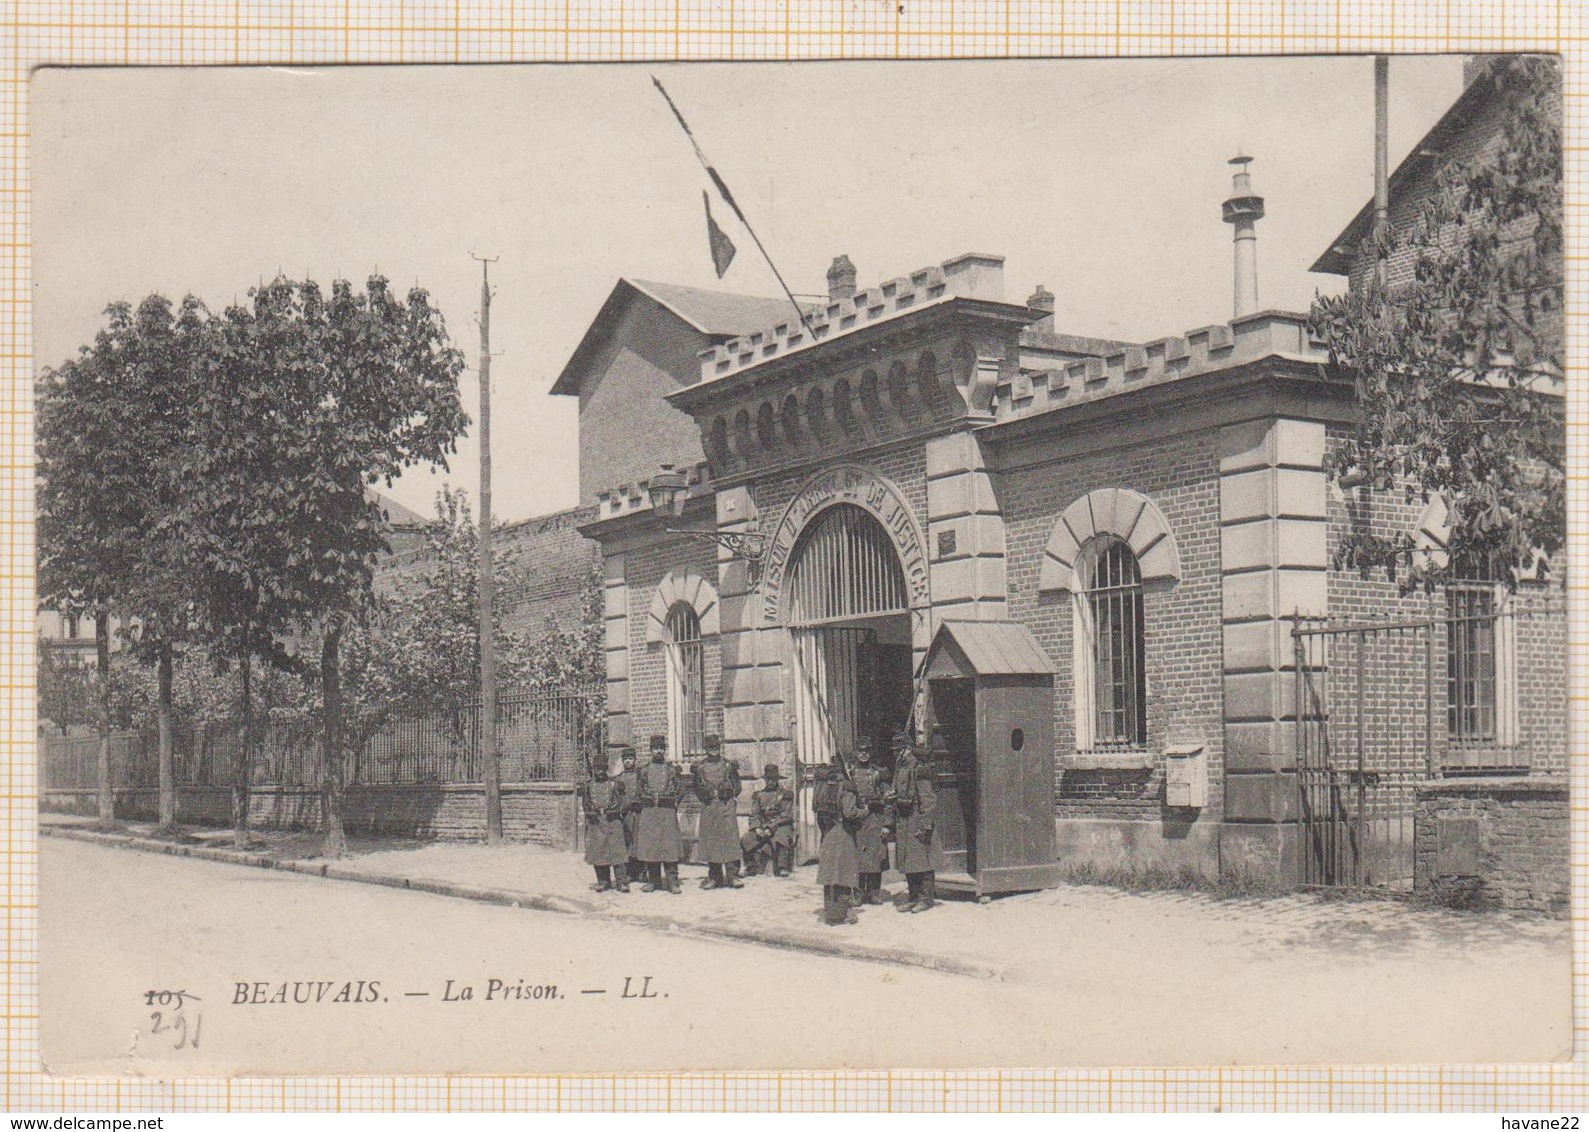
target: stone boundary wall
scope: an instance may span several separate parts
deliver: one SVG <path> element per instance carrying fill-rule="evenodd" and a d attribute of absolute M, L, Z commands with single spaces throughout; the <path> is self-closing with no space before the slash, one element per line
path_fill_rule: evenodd
<path fill-rule="evenodd" d="M 1414 817 L 1415 890 L 1447 903 L 1567 917 L 1570 909 L 1570 808 L 1568 780 L 1563 776 L 1450 779 L 1426 782 L 1418 786 Z"/>

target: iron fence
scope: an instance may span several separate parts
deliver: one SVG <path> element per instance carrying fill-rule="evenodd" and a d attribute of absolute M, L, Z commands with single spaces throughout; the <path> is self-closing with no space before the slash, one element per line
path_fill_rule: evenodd
<path fill-rule="evenodd" d="M 449 710 L 351 722 L 345 732 L 343 783 L 350 785 L 468 784 L 481 782 L 480 705 L 470 702 Z M 502 782 L 571 781 L 579 778 L 588 759 L 605 748 L 605 692 L 598 689 L 578 688 L 549 693 L 504 696 L 499 700 L 497 729 Z M 320 781 L 321 735 L 317 722 L 307 719 L 265 719 L 254 725 L 255 749 L 249 779 L 254 786 L 314 786 Z M 240 725 L 233 720 L 173 728 L 174 780 L 179 787 L 234 786 L 242 747 Z M 97 788 L 99 740 L 95 735 L 47 736 L 40 745 L 42 785 L 45 790 L 91 790 Z M 117 790 L 158 787 L 158 733 L 150 729 L 115 733 L 110 738 L 111 782 Z"/>
<path fill-rule="evenodd" d="M 1300 805 L 1301 881 L 1306 886 L 1411 890 L 1414 874 L 1414 811 L 1419 783 L 1452 775 L 1511 774 L 1550 769 L 1565 759 L 1565 723 L 1564 614 L 1555 606 L 1473 610 L 1471 603 L 1452 603 L 1452 616 L 1394 622 L 1332 624 L 1320 619 L 1296 618 L 1293 623 L 1295 732 Z"/>

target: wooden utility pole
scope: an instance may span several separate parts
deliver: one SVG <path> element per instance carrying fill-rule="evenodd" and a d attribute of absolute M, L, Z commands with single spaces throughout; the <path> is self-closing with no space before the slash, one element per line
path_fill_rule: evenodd
<path fill-rule="evenodd" d="M 500 765 L 496 729 L 497 698 L 493 607 L 494 575 L 492 544 L 491 459 L 490 448 L 490 353 L 489 321 L 491 294 L 489 283 L 489 263 L 495 260 L 476 256 L 481 263 L 483 276 L 480 315 L 480 357 L 479 361 L 480 411 L 479 565 L 478 569 L 479 639 L 481 697 L 480 739 L 482 756 L 482 775 L 486 814 L 486 838 L 488 844 L 500 844 L 503 834 L 500 789 Z"/>

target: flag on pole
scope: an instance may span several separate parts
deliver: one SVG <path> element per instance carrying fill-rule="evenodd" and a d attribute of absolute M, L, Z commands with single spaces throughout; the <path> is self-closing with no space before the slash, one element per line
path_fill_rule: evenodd
<path fill-rule="evenodd" d="M 658 79 L 653 74 L 652 81 L 687 137 L 701 166 L 725 203 L 747 231 L 795 310 L 802 324 L 811 332 L 806 313 L 795 300 L 783 278 L 721 176 L 707 158 L 682 114 Z M 706 206 L 709 241 L 715 269 L 719 278 L 725 273 L 735 253 L 734 245 L 716 223 L 710 212 L 709 194 L 702 192 Z"/>
<path fill-rule="evenodd" d="M 716 222 L 711 212 L 708 194 L 703 190 L 702 195 L 705 209 L 710 252 L 717 276 L 720 280 L 729 268 L 736 253 L 735 246 L 729 237 Z"/>

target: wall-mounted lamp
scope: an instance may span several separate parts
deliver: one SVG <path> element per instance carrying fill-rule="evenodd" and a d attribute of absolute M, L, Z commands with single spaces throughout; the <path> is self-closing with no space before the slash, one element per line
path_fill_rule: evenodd
<path fill-rule="evenodd" d="M 650 478 L 647 489 L 653 511 L 665 521 L 683 518 L 688 495 L 688 482 L 685 474 L 670 464 L 663 464 L 660 471 Z M 766 553 L 766 539 L 759 531 L 725 532 L 714 530 L 678 528 L 667 525 L 666 533 L 713 542 L 724 549 L 733 557 L 751 563 L 759 563 Z"/>

